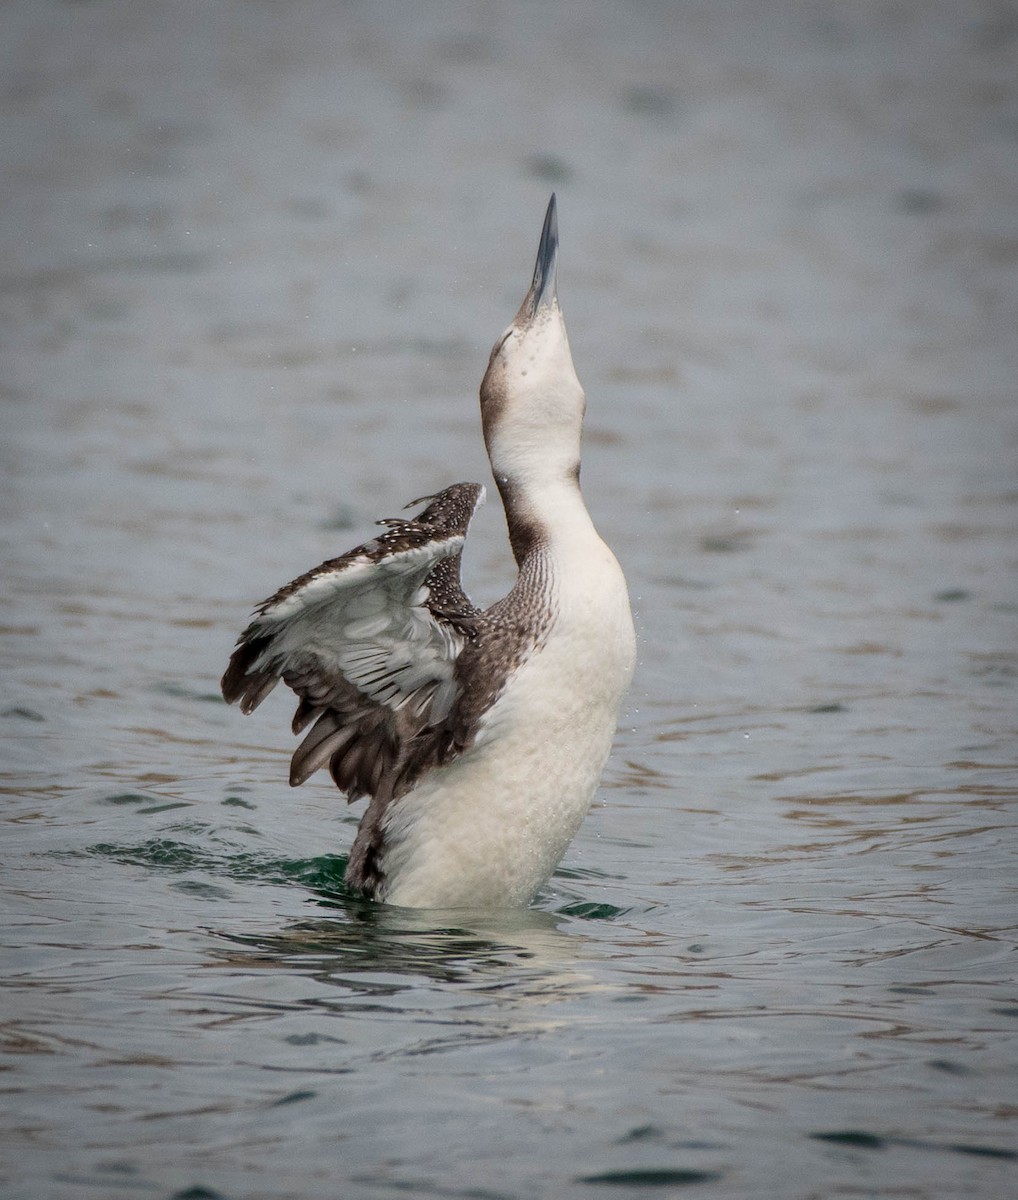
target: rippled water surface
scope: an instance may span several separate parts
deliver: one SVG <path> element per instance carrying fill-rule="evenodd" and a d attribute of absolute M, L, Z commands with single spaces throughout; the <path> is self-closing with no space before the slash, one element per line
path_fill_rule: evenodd
<path fill-rule="evenodd" d="M 1018 992 L 1015 969 L 1018 436 L 1018 9 L 1009 3 L 372 4 L 11 0 L 0 12 L 0 120 L 4 151 L 2 326 L 3 742 L 2 1193 L 20 1199 L 326 1200 L 333 1197 L 1002 1197 L 1013 1193 L 1018 1155 Z M 487 481 L 475 396 L 488 351 L 525 290 L 548 192 L 560 201 L 563 303 L 589 405 L 583 482 L 596 521 L 625 564 L 637 612 L 642 662 L 597 807 L 534 909 L 514 914 L 403 912 L 351 899 L 340 880 L 356 817 L 323 782 L 286 788 L 290 704 L 279 694 L 248 720 L 218 699 L 217 678 L 252 604 L 299 571 L 352 545 L 408 500 L 461 478 Z M 500 514 L 491 502 L 478 521 L 466 570 L 474 597 L 490 603 L 510 578 Z"/>

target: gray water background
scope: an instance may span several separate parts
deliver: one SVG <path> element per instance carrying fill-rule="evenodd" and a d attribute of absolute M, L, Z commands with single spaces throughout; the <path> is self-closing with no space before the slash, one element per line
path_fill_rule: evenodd
<path fill-rule="evenodd" d="M 0 10 L 3 638 L 0 1181 L 5 1198 L 640 1197 L 1007 1197 L 1018 1178 L 1018 990 L 1015 979 L 1018 422 L 1018 10 L 1012 3 L 324 3 L 9 0 Z M 583 484 L 597 523 L 628 571 L 642 660 L 598 804 L 534 910 L 513 915 L 387 912 L 343 893 L 342 864 L 357 818 L 322 781 L 286 788 L 290 700 L 278 694 L 247 720 L 217 700 L 217 677 L 252 604 L 296 573 L 370 535 L 372 521 L 458 478 L 489 482 L 475 405 L 487 353 L 526 289 L 545 202 L 560 194 L 562 300 L 589 406 Z M 498 503 L 488 503 L 471 538 L 467 583 L 485 603 L 511 578 Z"/>

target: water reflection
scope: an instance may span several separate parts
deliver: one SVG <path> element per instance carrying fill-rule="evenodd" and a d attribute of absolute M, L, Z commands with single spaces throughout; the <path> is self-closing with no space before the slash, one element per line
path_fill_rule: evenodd
<path fill-rule="evenodd" d="M 418 911 L 382 906 L 355 897 L 334 904 L 343 913 L 327 919 L 299 921 L 265 932 L 210 930 L 218 940 L 229 943 L 229 949 L 213 949 L 210 958 L 211 967 L 293 971 L 355 995 L 396 996 L 417 990 L 422 984 L 451 985 L 481 993 L 499 992 L 526 1001 L 582 993 L 592 985 L 589 976 L 577 968 L 591 953 L 587 939 L 575 931 L 563 932 L 561 917 L 535 909 L 493 914 L 435 910 Z"/>

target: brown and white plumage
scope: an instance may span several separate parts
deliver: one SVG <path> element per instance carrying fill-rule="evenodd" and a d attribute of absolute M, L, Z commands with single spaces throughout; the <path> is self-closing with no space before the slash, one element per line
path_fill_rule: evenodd
<path fill-rule="evenodd" d="M 369 795 L 378 810 L 403 793 L 424 770 L 447 761 L 465 746 L 467 735 L 457 709 L 464 688 L 456 676 L 456 662 L 465 645 L 476 635 L 479 611 L 471 605 L 460 584 L 461 551 L 470 520 L 485 496 L 482 486 L 462 482 L 407 506 L 431 502 L 414 520 L 386 519 L 386 533 L 338 558 L 327 561 L 284 586 L 257 608 L 255 618 L 241 636 L 222 681 L 223 698 L 251 714 L 281 679 L 301 699 L 291 724 L 295 735 L 314 723 L 291 759 L 290 784 L 296 787 L 325 765 L 350 802 Z M 350 880 L 364 888 L 367 878 Z"/>
<path fill-rule="evenodd" d="M 595 532 L 579 491 L 579 445 L 585 397 L 574 372 L 556 292 L 557 232 L 554 195 L 545 219 L 532 285 L 511 326 L 495 345 L 481 389 L 483 431 L 519 571 L 509 595 L 482 613 L 470 603 L 460 584 L 460 555 L 471 517 L 484 496 L 479 484 L 459 483 L 437 494 L 416 518 L 390 522 L 381 536 L 299 577 L 261 605 L 239 641 L 221 685 L 225 699 L 251 713 L 281 678 L 299 697 L 293 732 L 308 731 L 292 758 L 290 783 L 297 786 L 325 765 L 347 798 L 370 797 L 348 860 L 347 882 L 370 896 L 412 906 L 501 906 L 527 903 L 551 873 L 589 806 L 610 746 L 618 708 L 633 670 L 634 640 L 624 579 L 613 556 Z"/>

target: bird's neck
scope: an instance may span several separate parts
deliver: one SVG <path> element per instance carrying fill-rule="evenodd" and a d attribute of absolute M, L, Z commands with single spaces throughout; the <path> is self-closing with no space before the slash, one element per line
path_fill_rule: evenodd
<path fill-rule="evenodd" d="M 580 491 L 577 468 L 566 472 L 527 472 L 513 476 L 496 473 L 495 478 L 504 505 L 510 542 L 517 565 L 522 568 L 525 562 L 537 553 L 553 553 L 557 558 L 565 549 L 581 553 L 584 546 L 599 540 Z"/>

